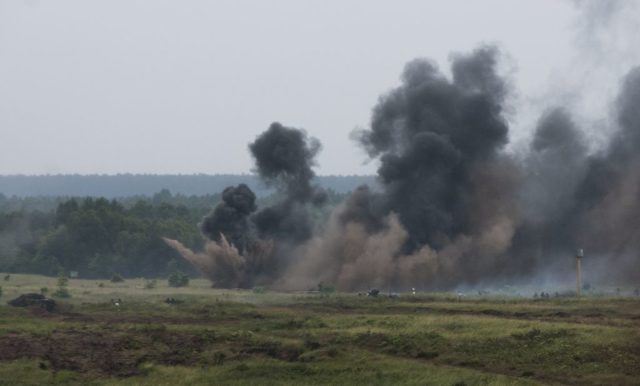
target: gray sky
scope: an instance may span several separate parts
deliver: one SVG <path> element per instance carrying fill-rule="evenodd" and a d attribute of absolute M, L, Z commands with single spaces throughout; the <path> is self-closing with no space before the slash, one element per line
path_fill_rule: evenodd
<path fill-rule="evenodd" d="M 515 138 L 526 129 L 526 107 L 539 105 L 550 85 L 564 82 L 566 68 L 581 58 L 578 53 L 591 43 L 576 38 L 582 30 L 598 28 L 581 20 L 579 11 L 572 2 L 555 0 L 503 1 L 325 1 L 215 1 L 175 0 L 31 1 L 0 0 L 0 174 L 89 173 L 243 173 L 252 169 L 246 145 L 273 121 L 305 129 L 323 143 L 318 170 L 320 174 L 371 174 L 376 168 L 348 137 L 356 126 L 365 127 L 378 96 L 397 84 L 404 63 L 416 57 L 431 57 L 446 71 L 450 52 L 467 52 L 481 43 L 495 43 L 507 54 L 504 70 L 510 72 L 517 90 L 514 101 Z"/>

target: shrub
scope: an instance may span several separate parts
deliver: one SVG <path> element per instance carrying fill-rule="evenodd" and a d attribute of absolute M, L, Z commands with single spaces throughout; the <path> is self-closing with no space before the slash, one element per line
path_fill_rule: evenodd
<path fill-rule="evenodd" d="M 4 280 L 7 281 L 9 281 L 11 277 L 11 276 L 12 275 L 8 274 L 4 276 Z"/>
<path fill-rule="evenodd" d="M 118 273 L 114 273 L 110 281 L 113 283 L 117 283 L 124 282 L 124 278 Z"/>
<path fill-rule="evenodd" d="M 63 298 L 69 298 L 72 296 L 66 287 L 60 287 L 52 294 L 54 297 Z"/>
<path fill-rule="evenodd" d="M 60 288 L 62 289 L 58 289 L 52 294 L 54 297 L 61 298 L 70 298 L 71 296 L 70 292 L 65 288 Z"/>
<path fill-rule="evenodd" d="M 172 273 L 168 278 L 168 283 L 170 287 L 185 287 L 189 285 L 189 276 L 179 271 Z"/>
<path fill-rule="evenodd" d="M 0 287 L 0 297 L 2 297 L 3 290 L 1 286 Z"/>
<path fill-rule="evenodd" d="M 68 285 L 68 279 L 66 276 L 62 275 L 59 275 L 57 283 L 58 287 L 65 287 L 65 289 Z"/>
<path fill-rule="evenodd" d="M 53 294 L 53 296 L 61 298 L 67 298 L 71 297 L 71 295 L 67 288 L 68 286 L 68 278 L 64 275 L 60 275 L 58 278 L 56 291 Z"/>
<path fill-rule="evenodd" d="M 253 293 L 258 294 L 264 294 L 265 292 L 265 288 L 260 286 L 257 286 L 252 289 Z"/>
<path fill-rule="evenodd" d="M 146 280 L 145 283 L 145 289 L 152 289 L 156 288 L 157 284 L 157 282 L 154 278 L 154 280 Z"/>
<path fill-rule="evenodd" d="M 334 285 L 330 283 L 324 283 L 322 282 L 318 284 L 318 291 L 323 295 L 329 295 L 335 293 L 336 291 L 335 285 Z"/>
<path fill-rule="evenodd" d="M 40 292 L 41 294 L 46 296 L 46 295 L 49 291 L 50 290 L 46 287 L 42 287 L 40 290 Z"/>

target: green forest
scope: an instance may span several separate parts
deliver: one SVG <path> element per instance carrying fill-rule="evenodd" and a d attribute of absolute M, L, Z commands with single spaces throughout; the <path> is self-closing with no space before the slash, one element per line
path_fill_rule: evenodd
<path fill-rule="evenodd" d="M 196 275 L 192 267 L 162 241 L 163 237 L 173 238 L 198 251 L 205 244 L 199 228 L 199 222 L 220 201 L 220 194 L 194 195 L 173 194 L 168 190 L 164 189 L 151 196 L 133 196 L 115 199 L 91 197 L 21 197 L 0 195 L 0 272 L 33 273 L 52 276 L 76 271 L 81 278 L 109 278 L 116 274 L 126 277 L 143 277 L 148 278 L 165 277 L 173 272 L 180 271 Z M 345 195 L 330 190 L 328 204 L 315 215 L 319 222 L 328 215 L 329 209 L 343 199 Z M 277 199 L 277 194 L 259 198 L 258 205 L 264 205 Z"/>

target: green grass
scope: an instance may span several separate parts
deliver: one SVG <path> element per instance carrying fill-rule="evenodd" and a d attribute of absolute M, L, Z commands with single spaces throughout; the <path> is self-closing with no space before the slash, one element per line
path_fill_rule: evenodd
<path fill-rule="evenodd" d="M 351 384 L 366 385 L 388 385 L 392 384 L 415 385 L 536 385 L 540 383 L 530 380 L 483 373 L 467 369 L 439 366 L 431 364 L 386 357 L 377 357 L 364 353 L 350 358 L 343 358 L 348 362 L 326 364 L 291 363 L 265 359 L 256 359 L 210 367 L 161 366 L 148 364 L 142 365 L 145 375 L 123 378 L 112 378 L 88 379 L 72 372 L 60 372 L 54 375 L 49 371 L 40 369 L 36 361 L 16 361 L 9 364 L 0 363 L 0 384 L 13 385 L 17 384 L 32 385 L 52 384 L 121 385 L 164 385 L 171 386 L 179 384 L 198 385 L 235 385 L 239 386 L 272 385 L 347 385 Z"/>
<path fill-rule="evenodd" d="M 449 294 L 404 295 L 397 299 L 363 297 L 352 294 L 277 293 L 271 292 L 211 289 L 207 280 L 195 279 L 185 288 L 172 288 L 160 280 L 155 288 L 145 288 L 145 280 L 127 280 L 123 283 L 70 279 L 71 299 L 59 299 L 60 309 L 52 314 L 37 310 L 11 308 L 3 304 L 19 294 L 54 287 L 56 279 L 30 275 L 12 275 L 11 281 L 3 282 L 4 293 L 0 310 L 0 384 L 90 384 L 173 385 L 177 384 L 270 385 L 531 385 L 536 384 L 635 385 L 640 377 L 640 303 L 637 298 L 557 298 L 545 300 L 482 296 L 459 299 Z M 166 296 L 183 301 L 179 305 L 164 304 Z M 124 300 L 120 308 L 110 304 L 113 297 Z"/>

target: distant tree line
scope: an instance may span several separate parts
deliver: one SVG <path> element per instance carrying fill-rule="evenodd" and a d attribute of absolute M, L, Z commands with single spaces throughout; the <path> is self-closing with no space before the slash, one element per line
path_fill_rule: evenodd
<path fill-rule="evenodd" d="M 47 196 L 68 197 L 89 196 L 111 198 L 129 197 L 139 195 L 151 195 L 163 189 L 189 196 L 193 195 L 204 196 L 212 192 L 220 192 L 227 186 L 245 183 L 255 192 L 258 197 L 264 197 L 272 194 L 273 190 L 261 183 L 257 177 L 251 174 L 233 175 L 208 175 L 204 174 L 182 175 L 125 174 L 111 175 L 64 175 L 42 175 L 38 176 L 16 175 L 0 176 L 0 193 L 8 197 Z M 375 185 L 375 180 L 373 176 L 329 176 L 316 176 L 316 182 L 325 189 L 330 189 L 339 193 L 345 193 L 354 189 L 358 186 L 364 184 Z"/>
<path fill-rule="evenodd" d="M 87 197 L 83 198 L 55 197 L 24 198 L 0 196 L 0 272 L 38 273 L 51 276 L 76 270 L 83 278 L 109 278 L 117 273 L 126 277 L 166 277 L 178 271 L 195 274 L 192 267 L 162 241 L 162 237 L 176 238 L 194 250 L 202 249 L 204 242 L 198 225 L 201 220 L 220 200 L 220 194 L 204 195 L 191 195 L 173 194 L 165 189 L 151 196 L 136 196 L 114 199 Z M 344 194 L 329 191 L 329 205 L 315 213 L 318 225 L 325 221 L 331 208 L 344 199 Z M 272 195 L 259 199 L 259 205 L 274 200 Z"/>

